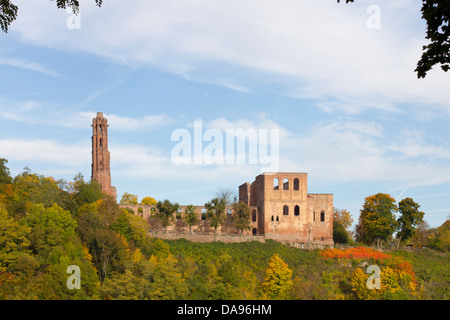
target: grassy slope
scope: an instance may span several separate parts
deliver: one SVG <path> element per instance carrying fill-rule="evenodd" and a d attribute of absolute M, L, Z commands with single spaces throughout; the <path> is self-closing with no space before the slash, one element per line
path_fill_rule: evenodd
<path fill-rule="evenodd" d="M 450 300 L 450 253 L 442 253 L 430 250 L 419 250 L 412 252 L 401 250 L 397 251 L 389 252 L 392 256 L 400 256 L 411 263 L 415 272 L 417 277 L 423 282 L 424 290 L 426 299 L 441 300 Z"/>
<path fill-rule="evenodd" d="M 200 265 L 207 265 L 215 262 L 221 254 L 226 253 L 231 256 L 236 267 L 240 270 L 252 270 L 260 281 L 263 281 L 265 270 L 272 255 L 278 253 L 293 271 L 293 278 L 297 277 L 301 280 L 298 282 L 291 298 L 296 299 L 338 299 L 342 298 L 351 291 L 350 284 L 350 277 L 355 267 L 343 266 L 332 260 L 325 261 L 318 256 L 318 251 L 308 251 L 284 245 L 274 241 L 268 241 L 264 244 L 259 242 L 231 243 L 214 242 L 210 243 L 196 243 L 183 240 L 166 241 L 170 246 L 170 251 L 182 261 L 188 256 Z M 401 251 L 388 252 L 393 256 L 401 256 L 412 264 L 417 276 L 423 284 L 426 299 L 450 299 L 450 260 L 449 255 L 442 254 L 427 250 L 413 252 L 409 252 Z"/>

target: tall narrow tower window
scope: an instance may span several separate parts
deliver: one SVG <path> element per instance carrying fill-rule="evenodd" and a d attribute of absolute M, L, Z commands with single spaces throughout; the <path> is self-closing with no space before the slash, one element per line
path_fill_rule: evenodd
<path fill-rule="evenodd" d="M 299 180 L 300 179 L 296 178 L 294 180 L 294 190 L 299 190 Z"/>
<path fill-rule="evenodd" d="M 102 138 L 100 138 L 99 142 L 99 146 L 102 147 Z"/>

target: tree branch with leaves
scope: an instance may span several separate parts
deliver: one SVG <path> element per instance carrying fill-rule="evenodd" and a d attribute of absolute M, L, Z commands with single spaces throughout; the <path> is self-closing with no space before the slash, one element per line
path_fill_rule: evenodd
<path fill-rule="evenodd" d="M 10 25 L 17 18 L 18 12 L 18 6 L 13 4 L 11 0 L 0 0 L 0 27 L 6 34 Z M 71 8 L 75 14 L 79 13 L 79 0 L 56 0 L 57 8 L 62 9 Z M 95 0 L 96 6 L 101 7 L 103 0 Z"/>
<path fill-rule="evenodd" d="M 450 0 L 422 0 L 422 17 L 427 23 L 426 39 L 430 40 L 429 44 L 422 47 L 423 53 L 421 58 L 418 62 L 415 70 L 418 78 L 425 78 L 428 71 L 430 71 L 434 65 L 440 64 L 442 70 L 446 72 L 450 69 Z M 346 3 L 353 2 L 355 0 L 346 0 Z M 337 0 L 338 4 L 341 0 Z"/>

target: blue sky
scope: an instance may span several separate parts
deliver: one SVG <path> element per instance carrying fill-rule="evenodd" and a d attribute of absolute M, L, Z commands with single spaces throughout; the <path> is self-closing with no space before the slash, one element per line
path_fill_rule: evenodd
<path fill-rule="evenodd" d="M 193 134 L 194 121 L 202 121 L 203 128 L 224 133 L 227 129 L 260 130 L 279 130 L 279 171 L 307 172 L 310 193 L 334 193 L 335 207 L 349 209 L 356 221 L 365 197 L 379 192 L 388 193 L 399 201 L 409 196 L 420 204 L 431 227 L 441 225 L 450 215 L 450 75 L 435 67 L 425 79 L 417 79 L 414 70 L 424 44 L 425 24 L 420 15 L 420 3 L 412 0 L 386 1 L 360 1 L 348 5 L 336 1 L 200 0 L 133 1 L 133 5 L 119 0 L 105 1 L 101 9 L 94 6 L 94 1 L 84 1 L 77 21 L 69 11 L 57 9 L 55 3 L 48 0 L 18 1 L 19 15 L 7 34 L 0 34 L 0 157 L 5 157 L 13 175 L 17 175 L 27 166 L 34 172 L 69 181 L 79 172 L 90 179 L 92 119 L 97 112 L 103 112 L 108 119 L 112 182 L 120 196 L 126 192 L 184 203 L 204 204 L 221 188 L 237 189 L 240 184 L 251 181 L 261 172 L 261 164 L 224 164 L 176 165 L 170 154 L 177 143 L 170 139 L 176 129 L 185 129 Z M 67 28 L 74 22 L 75 29 Z"/>

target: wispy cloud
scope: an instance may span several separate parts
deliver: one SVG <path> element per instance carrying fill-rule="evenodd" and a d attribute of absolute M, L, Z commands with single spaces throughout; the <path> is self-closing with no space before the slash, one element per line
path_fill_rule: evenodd
<path fill-rule="evenodd" d="M 243 92 L 255 91 L 268 83 L 284 94 L 301 98 L 313 99 L 319 107 L 356 115 L 370 108 L 393 111 L 401 109 L 398 104 L 409 104 L 408 109 L 422 102 L 448 116 L 450 112 L 447 90 L 450 81 L 445 73 L 432 71 L 426 79 L 418 80 L 413 72 L 423 44 L 423 22 L 420 16 L 420 4 L 412 0 L 402 1 L 402 5 L 390 3 L 379 4 L 382 16 L 381 30 L 369 30 L 366 25 L 368 17 L 366 10 L 372 2 L 363 0 L 351 5 L 340 5 L 334 2 L 283 1 L 258 0 L 198 1 L 169 0 L 164 2 L 136 0 L 133 7 L 121 2 L 107 3 L 98 11 L 93 4 L 83 4 L 81 17 L 82 25 L 75 37 L 68 37 L 63 13 L 53 16 L 35 13 L 50 9 L 46 0 L 37 0 L 23 6 L 23 12 L 12 28 L 26 41 L 51 47 L 93 53 L 120 63 L 148 65 L 198 81 L 212 83 Z M 29 26 L 39 26 L 38 31 Z"/>
<path fill-rule="evenodd" d="M 29 70 L 39 72 L 53 77 L 57 77 L 61 75 L 59 73 L 55 71 L 45 67 L 38 63 L 33 62 L 22 59 L 12 58 L 6 58 L 0 57 L 0 65 L 4 65 L 9 66 L 21 68 Z"/>
<path fill-rule="evenodd" d="M 10 101 L 0 100 L 0 119 L 11 120 L 23 123 L 39 125 L 58 126 L 75 129 L 85 129 L 92 121 L 96 116 L 97 112 L 93 111 L 73 111 L 66 109 L 61 110 L 54 107 L 44 106 L 44 103 L 32 100 L 20 101 Z M 104 114 L 108 120 L 109 124 L 114 126 L 114 130 L 120 132 L 127 132 L 148 131 L 174 124 L 176 121 L 166 114 L 148 115 L 139 118 L 135 118 L 113 114 L 108 114 Z"/>

